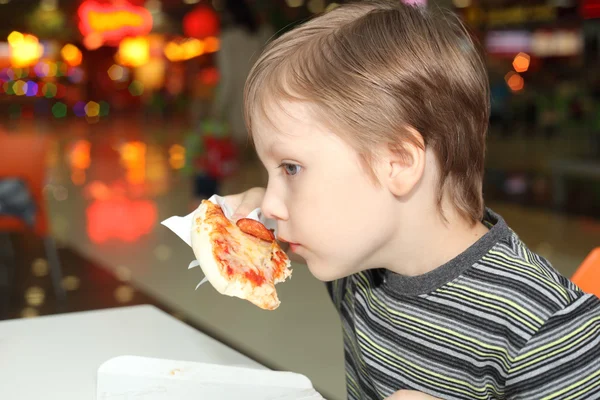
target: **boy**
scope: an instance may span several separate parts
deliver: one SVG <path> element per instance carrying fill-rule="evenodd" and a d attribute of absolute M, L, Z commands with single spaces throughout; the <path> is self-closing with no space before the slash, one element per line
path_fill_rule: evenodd
<path fill-rule="evenodd" d="M 277 220 L 279 239 L 288 243 L 318 279 L 325 281 L 343 324 L 348 398 L 373 399 L 394 395 L 402 399 L 406 389 L 445 399 L 600 399 L 600 300 L 584 293 L 523 244 L 501 217 L 483 206 L 482 182 L 489 103 L 487 73 L 472 41 L 456 18 L 401 4 L 398 0 L 346 4 L 301 26 L 274 41 L 260 57 L 246 81 L 245 102 L 247 123 L 258 153 L 269 174 L 268 186 L 227 198 L 239 217 L 260 205 L 266 216 Z"/>

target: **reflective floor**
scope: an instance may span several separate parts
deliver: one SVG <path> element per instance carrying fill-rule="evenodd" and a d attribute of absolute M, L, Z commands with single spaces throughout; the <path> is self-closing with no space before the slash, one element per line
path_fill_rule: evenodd
<path fill-rule="evenodd" d="M 324 285 L 312 277 L 304 266 L 295 264 L 293 280 L 278 287 L 283 305 L 274 312 L 263 311 L 246 302 L 219 295 L 209 285 L 193 290 L 203 275 L 199 269 L 186 269 L 194 254 L 188 246 L 159 222 L 171 216 L 188 214 L 194 205 L 191 178 L 182 167 L 182 158 L 189 130 L 184 124 L 143 121 L 132 119 L 90 125 L 84 122 L 67 121 L 62 123 L 21 121 L 11 127 L 12 132 L 51 135 L 55 138 L 55 146 L 49 161 L 51 173 L 46 192 L 50 206 L 53 232 L 61 249 L 69 295 L 81 308 L 101 308 L 147 301 L 159 304 L 194 325 L 270 367 L 306 374 L 327 398 L 345 398 L 342 344 L 338 318 L 327 296 Z M 489 206 L 504 216 L 508 223 L 532 249 L 547 257 L 565 276 L 570 276 L 590 250 L 600 244 L 600 221 L 589 218 L 567 216 L 501 203 L 488 202 Z M 222 194 L 233 193 L 265 182 L 261 166 L 249 160 L 236 177 L 223 183 Z M 25 292 L 37 282 L 36 274 L 43 270 L 43 261 L 21 260 L 26 269 L 20 288 Z M 13 311 L 14 317 L 50 313 L 42 303 L 38 307 L 22 302 Z"/>

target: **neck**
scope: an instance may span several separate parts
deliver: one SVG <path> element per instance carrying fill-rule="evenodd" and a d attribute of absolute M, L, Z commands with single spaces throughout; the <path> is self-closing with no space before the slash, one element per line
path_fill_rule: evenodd
<path fill-rule="evenodd" d="M 380 254 L 384 257 L 379 265 L 401 275 L 408 276 L 418 276 L 429 272 L 450 261 L 465 251 L 489 231 L 481 222 L 474 223 L 465 219 L 451 206 L 444 204 L 442 208 L 445 220 L 436 205 L 430 206 L 409 207 L 398 213 L 398 224 L 399 228 L 394 237 Z"/>

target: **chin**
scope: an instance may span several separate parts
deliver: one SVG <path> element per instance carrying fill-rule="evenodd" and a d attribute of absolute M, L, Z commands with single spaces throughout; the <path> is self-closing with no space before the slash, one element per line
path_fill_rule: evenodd
<path fill-rule="evenodd" d="M 314 277 L 323 282 L 329 282 L 343 278 L 347 276 L 351 275 L 346 268 L 337 267 L 333 264 L 327 263 L 317 263 L 307 260 L 306 262 L 309 270 Z"/>

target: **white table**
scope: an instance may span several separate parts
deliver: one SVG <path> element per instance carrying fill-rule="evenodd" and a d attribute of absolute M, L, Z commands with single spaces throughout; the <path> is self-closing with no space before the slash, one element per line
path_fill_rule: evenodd
<path fill-rule="evenodd" d="M 178 360 L 202 362 L 267 369 L 254 361 L 152 306 L 139 306 L 44 317 L 33 319 L 0 322 L 0 399 L 94 400 L 96 396 L 96 379 L 99 366 L 111 358 L 122 355 L 133 355 Z"/>

